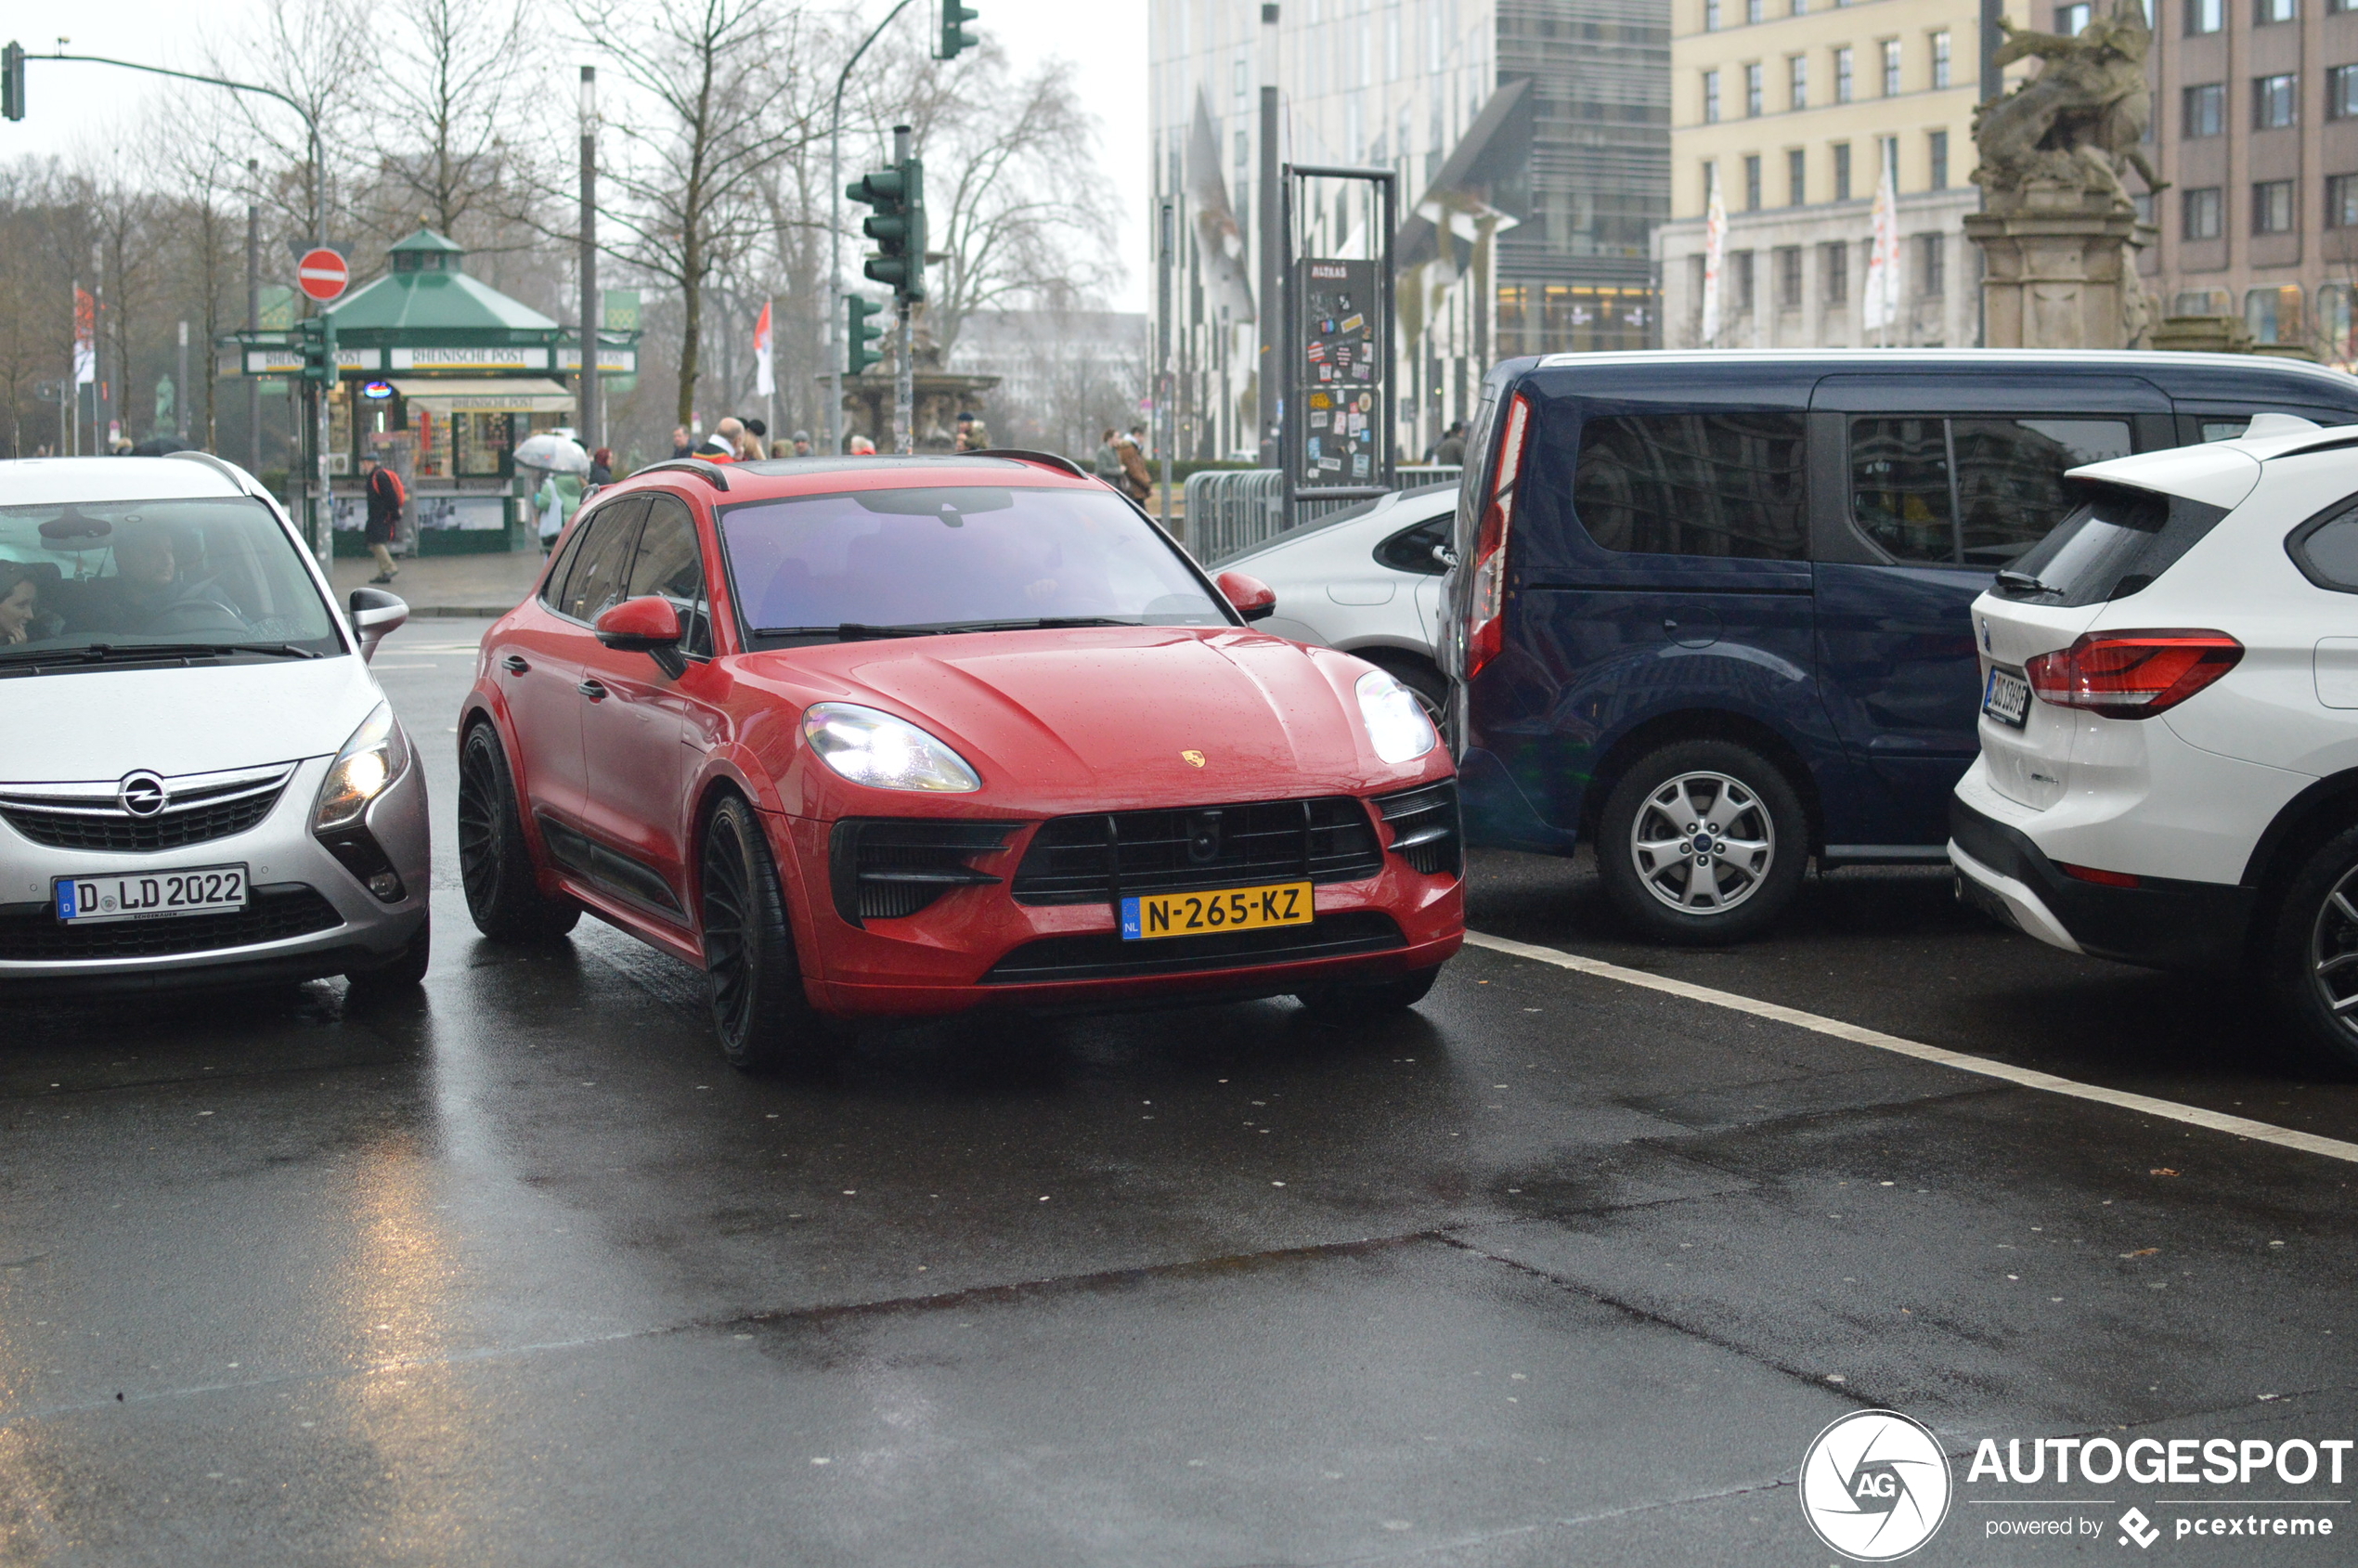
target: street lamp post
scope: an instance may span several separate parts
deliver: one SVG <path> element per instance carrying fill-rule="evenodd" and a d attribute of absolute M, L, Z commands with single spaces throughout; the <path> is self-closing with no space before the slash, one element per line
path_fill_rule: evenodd
<path fill-rule="evenodd" d="M 597 348 L 600 317 L 595 235 L 596 137 L 595 66 L 580 67 L 579 226 L 580 369 L 577 381 L 578 423 L 583 446 L 593 451 L 602 443 L 600 369 Z"/>

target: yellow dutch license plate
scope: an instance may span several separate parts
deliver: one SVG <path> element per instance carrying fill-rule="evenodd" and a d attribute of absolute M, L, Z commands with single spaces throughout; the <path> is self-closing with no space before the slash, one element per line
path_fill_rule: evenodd
<path fill-rule="evenodd" d="M 1308 924 L 1313 920 L 1313 884 L 1303 881 L 1214 891 L 1125 897 L 1121 902 L 1121 934 L 1124 940 L 1147 940 Z"/>

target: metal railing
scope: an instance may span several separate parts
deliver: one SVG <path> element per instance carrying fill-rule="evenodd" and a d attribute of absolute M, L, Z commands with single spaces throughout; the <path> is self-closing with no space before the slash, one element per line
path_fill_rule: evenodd
<path fill-rule="evenodd" d="M 1212 564 L 1273 539 L 1283 529 L 1281 471 L 1257 470 L 1200 471 L 1185 481 L 1185 542 L 1198 561 Z M 1458 480 L 1460 471 L 1458 467 L 1405 467 L 1395 470 L 1401 489 Z M 1296 526 L 1306 525 L 1358 503 L 1347 500 L 1302 501 L 1297 504 Z"/>

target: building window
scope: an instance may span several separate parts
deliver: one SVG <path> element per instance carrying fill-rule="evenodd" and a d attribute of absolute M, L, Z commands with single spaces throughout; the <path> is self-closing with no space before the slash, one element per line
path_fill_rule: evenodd
<path fill-rule="evenodd" d="M 2346 283 L 2326 283 L 2319 288 L 2316 303 L 2317 331 L 2330 361 L 2346 365 L 2353 356 L 2353 329 L 2352 287 Z"/>
<path fill-rule="evenodd" d="M 2288 73 L 2256 78 L 2253 82 L 2253 129 L 2287 128 L 2294 125 L 2296 115 L 2296 75 Z"/>
<path fill-rule="evenodd" d="M 1764 68 L 1759 62 L 1743 65 L 1745 111 L 1748 117 L 1758 117 L 1765 110 Z"/>
<path fill-rule="evenodd" d="M 2214 83 L 2186 86 L 2183 91 L 2183 135 L 2189 139 L 2215 136 L 2222 134 L 2224 114 L 2224 84 Z"/>
<path fill-rule="evenodd" d="M 2255 26 L 2293 21 L 2299 17 L 2297 0 L 2255 0 L 2254 16 Z"/>
<path fill-rule="evenodd" d="M 1718 191 L 1717 162 L 1705 162 L 1701 166 L 1703 181 L 1704 205 L 1707 209 L 1712 199 Z"/>
<path fill-rule="evenodd" d="M 2225 0 L 2186 0 L 2186 14 L 2185 32 L 2191 35 L 2218 33 L 2223 27 Z"/>
<path fill-rule="evenodd" d="M 1946 236 L 1937 233 L 1919 235 L 1921 294 L 1928 298 L 1939 298 L 1945 292 Z"/>
<path fill-rule="evenodd" d="M 2326 111 L 2328 119 L 2358 118 L 2358 66 L 2340 66 L 2328 69 Z"/>
<path fill-rule="evenodd" d="M 2142 227 L 2153 227 L 2156 222 L 2156 196 L 2149 191 L 2131 195 L 2131 199 L 2136 221 Z"/>
<path fill-rule="evenodd" d="M 2358 0 L 2327 0 L 2327 8 L 2329 12 L 2341 13 L 2358 11 Z"/>
<path fill-rule="evenodd" d="M 2339 228 L 2358 227 L 2358 175 L 2339 175 L 2326 177 L 2325 222 L 2326 227 Z"/>
<path fill-rule="evenodd" d="M 1839 103 L 1850 103 L 1854 97 L 1853 76 L 1853 50 L 1846 46 L 1833 50 L 1834 76 L 1834 102 Z"/>
<path fill-rule="evenodd" d="M 1802 303 L 1802 253 L 1800 247 L 1782 247 L 1776 251 L 1776 283 L 1779 306 L 1785 309 L 1798 309 Z"/>
<path fill-rule="evenodd" d="M 2222 234 L 2222 194 L 2220 187 L 2189 188 L 2182 192 L 2183 238 L 2188 240 L 2218 240 Z"/>
<path fill-rule="evenodd" d="M 1899 96 L 1902 91 L 1902 49 L 1898 40 L 1885 40 L 1880 45 L 1882 63 L 1882 95 L 1886 97 Z"/>
<path fill-rule="evenodd" d="M 1825 304 L 1832 307 L 1846 305 L 1848 293 L 1848 246 L 1846 242 L 1836 241 L 1820 246 L 1823 258 L 1823 292 Z"/>
<path fill-rule="evenodd" d="M 1833 145 L 1833 200 L 1837 201 L 1851 200 L 1851 148 L 1846 142 Z"/>
<path fill-rule="evenodd" d="M 1761 208 L 1763 192 L 1762 160 L 1759 154 L 1747 154 L 1743 161 L 1745 211 L 1757 211 Z"/>
<path fill-rule="evenodd" d="M 1753 313 L 1756 279 L 1755 264 L 1756 253 L 1750 250 L 1734 252 L 1730 256 L 1735 309 L 1734 314 L 1749 315 Z"/>
<path fill-rule="evenodd" d="M 2233 296 L 2226 290 L 2184 290 L 2176 294 L 2170 314 L 2182 316 L 2217 316 L 2233 314 Z"/>
<path fill-rule="evenodd" d="M 1715 123 L 1720 121 L 1719 73 L 1716 69 L 1703 72 L 1703 119 L 1704 123 Z"/>
<path fill-rule="evenodd" d="M 1789 205 L 1800 207 L 1807 203 L 1807 159 L 1805 149 L 1789 149 L 1786 155 Z"/>
<path fill-rule="evenodd" d="M 2079 0 L 2079 3 L 2067 4 L 2057 6 L 2054 13 L 2056 32 L 2067 37 L 2075 37 L 2084 31 L 2091 19 L 2092 6 L 2086 0 Z"/>
<path fill-rule="evenodd" d="M 2298 343 L 2305 337 L 2303 318 L 2303 292 L 2297 284 L 2250 289 L 2245 294 L 2245 320 L 2256 344 Z"/>
<path fill-rule="evenodd" d="M 1807 57 L 1798 55 L 1788 58 L 1789 109 L 1798 110 L 1807 108 Z"/>
<path fill-rule="evenodd" d="M 1703 24 L 1704 32 L 1715 32 L 1720 29 L 1720 6 L 1719 0 L 1704 0 L 1704 19 Z"/>
<path fill-rule="evenodd" d="M 1756 25 L 1765 21 L 1765 0 L 1746 0 L 1745 12 L 1747 23 Z"/>
<path fill-rule="evenodd" d="M 1939 190 L 1949 188 L 1949 134 L 1945 129 L 1929 132 L 1928 142 L 1930 177 L 1929 188 Z"/>
<path fill-rule="evenodd" d="M 1931 64 L 1931 86 L 1937 90 L 1943 90 L 1951 86 L 1951 34 L 1946 30 L 1932 33 L 1930 41 Z"/>
<path fill-rule="evenodd" d="M 2255 182 L 2251 187 L 2252 207 L 2252 232 L 2257 236 L 2289 232 L 2293 227 L 2294 201 L 2294 183 L 2290 180 Z"/>

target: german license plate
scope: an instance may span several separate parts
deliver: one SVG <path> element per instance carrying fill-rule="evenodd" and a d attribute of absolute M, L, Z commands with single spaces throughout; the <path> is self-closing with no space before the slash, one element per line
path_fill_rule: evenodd
<path fill-rule="evenodd" d="M 1994 666 L 1989 671 L 1986 682 L 1983 712 L 1997 721 L 2017 729 L 2025 728 L 2031 691 L 2023 674 Z"/>
<path fill-rule="evenodd" d="M 1126 897 L 1121 901 L 1121 937 L 1128 941 L 1308 924 L 1314 919 L 1312 884 L 1304 881 L 1214 891 Z"/>
<path fill-rule="evenodd" d="M 56 914 L 62 923 L 84 924 L 244 910 L 248 897 L 247 866 L 233 864 L 137 875 L 114 874 L 53 880 Z"/>

